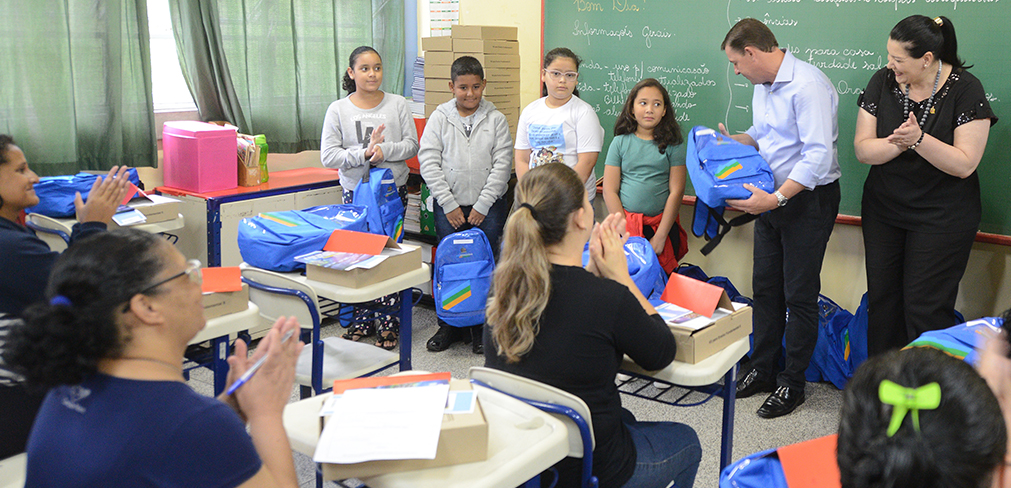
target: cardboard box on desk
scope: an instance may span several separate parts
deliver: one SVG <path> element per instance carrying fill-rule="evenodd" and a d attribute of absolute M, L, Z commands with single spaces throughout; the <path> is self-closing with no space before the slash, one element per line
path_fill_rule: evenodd
<path fill-rule="evenodd" d="M 228 292 L 215 292 L 203 293 L 202 297 L 205 319 L 210 319 L 215 318 L 229 314 L 240 312 L 248 308 L 249 296 L 248 284 L 242 283 L 241 290 Z"/>
<path fill-rule="evenodd" d="M 392 278 L 422 267 L 421 251 L 419 247 L 396 243 L 393 239 L 386 236 L 345 230 L 334 230 L 324 249 L 328 251 L 375 255 L 389 254 L 386 259 L 374 267 L 367 269 L 358 268 L 349 270 L 338 270 L 307 264 L 306 275 L 307 279 L 330 283 L 351 288 L 360 288 Z M 392 254 L 385 250 L 394 250 L 399 251 Z"/>
<path fill-rule="evenodd" d="M 180 201 L 177 199 L 155 194 L 152 194 L 132 199 L 126 205 L 137 210 L 145 216 L 145 223 L 156 223 L 168 221 L 178 218 L 179 214 Z M 111 228 L 121 228 L 114 220 L 110 225 Z"/>
<path fill-rule="evenodd" d="M 430 63 L 427 59 L 424 68 L 424 75 L 426 78 L 432 78 L 451 79 L 451 60 L 449 64 L 442 64 Z M 517 80 L 518 78 L 518 69 L 517 71 Z"/>
<path fill-rule="evenodd" d="M 673 273 L 661 297 L 663 300 L 711 318 L 718 307 L 733 312 L 716 320 L 709 325 L 697 330 L 688 330 L 674 325 L 670 327 L 677 344 L 677 351 L 675 360 L 692 364 L 697 363 L 717 353 L 736 341 L 749 335 L 752 330 L 752 308 L 746 306 L 736 310 L 723 288 L 685 276 Z"/>
<path fill-rule="evenodd" d="M 473 412 L 465 414 L 444 414 L 435 459 L 385 460 L 348 464 L 337 464 L 321 463 L 324 479 L 364 478 L 392 472 L 408 471 L 481 461 L 486 460 L 488 455 L 488 425 L 478 401 Z M 450 379 L 450 390 L 470 390 L 471 386 L 468 381 L 461 379 Z"/>
<path fill-rule="evenodd" d="M 467 25 L 457 24 L 452 26 L 451 34 L 454 39 L 462 38 L 477 39 L 518 40 L 518 27 Z"/>

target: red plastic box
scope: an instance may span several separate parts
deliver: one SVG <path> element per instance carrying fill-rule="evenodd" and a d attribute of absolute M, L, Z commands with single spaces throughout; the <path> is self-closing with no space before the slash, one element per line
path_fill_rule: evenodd
<path fill-rule="evenodd" d="M 237 167 L 236 130 L 198 121 L 170 121 L 164 123 L 163 136 L 163 146 L 164 182 L 166 186 L 202 193 L 212 191 L 231 189 L 237 187 Z"/>

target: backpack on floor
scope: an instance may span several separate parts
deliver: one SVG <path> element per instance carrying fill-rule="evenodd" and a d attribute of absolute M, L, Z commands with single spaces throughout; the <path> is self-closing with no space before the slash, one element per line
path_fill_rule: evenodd
<path fill-rule="evenodd" d="M 728 222 L 722 217 L 727 199 L 748 199 L 753 193 L 742 186 L 747 183 L 770 193 L 775 190 L 774 176 L 768 164 L 753 146 L 739 143 L 731 138 L 722 136 L 718 131 L 702 126 L 696 126 L 689 132 L 686 160 L 686 165 L 696 196 L 696 201 L 692 229 L 696 237 L 705 237 L 710 241 L 699 251 L 704 255 L 708 255 L 732 228 L 754 220 L 757 216 L 746 214 L 737 217 Z"/>
<path fill-rule="evenodd" d="M 259 268 L 281 272 L 289 272 L 305 268 L 305 264 L 293 260 L 296 256 L 323 249 L 333 230 L 342 229 L 364 232 L 367 230 L 367 209 L 361 206 L 349 205 L 330 205 L 307 208 L 303 210 L 269 212 L 242 219 L 238 225 L 237 242 L 241 257 L 246 263 Z"/>
<path fill-rule="evenodd" d="M 400 198 L 392 171 L 387 168 L 372 168 L 354 188 L 352 204 L 366 207 L 368 211 L 368 232 L 392 237 L 398 243 L 403 241 L 403 231 L 405 208 Z"/>
<path fill-rule="evenodd" d="M 452 326 L 465 327 L 485 324 L 485 310 L 495 265 L 493 251 L 485 234 L 478 227 L 448 235 L 438 244 L 435 256 L 435 271 L 433 287 L 434 300 L 438 318 Z"/>
<path fill-rule="evenodd" d="M 644 297 L 650 300 L 659 300 L 667 284 L 667 276 L 656 254 L 648 240 L 643 237 L 633 236 L 628 238 L 624 247 L 629 273 L 633 281 Z M 590 261 L 588 242 L 584 247 L 582 260 L 584 268 Z"/>

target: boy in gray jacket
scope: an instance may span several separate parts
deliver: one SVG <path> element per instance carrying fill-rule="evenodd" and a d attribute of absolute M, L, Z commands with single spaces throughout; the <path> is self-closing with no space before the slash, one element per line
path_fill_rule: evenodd
<path fill-rule="evenodd" d="M 447 235 L 477 226 L 486 234 L 496 256 L 508 211 L 504 197 L 512 169 L 512 142 L 505 116 L 495 108 L 494 104 L 482 98 L 485 83 L 483 68 L 478 60 L 470 56 L 462 56 L 452 63 L 450 87 L 455 98 L 439 106 L 430 116 L 420 141 L 419 160 L 421 174 L 435 199 L 434 212 L 437 239 L 441 241 Z M 426 344 L 428 350 L 436 352 L 445 350 L 453 343 L 462 339 L 469 333 L 474 353 L 483 354 L 481 325 L 464 329 L 450 326 L 440 320 L 440 329 Z"/>

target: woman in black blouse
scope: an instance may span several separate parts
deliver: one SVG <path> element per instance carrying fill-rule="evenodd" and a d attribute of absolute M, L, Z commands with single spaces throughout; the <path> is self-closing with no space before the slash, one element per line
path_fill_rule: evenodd
<path fill-rule="evenodd" d="M 868 348 L 871 355 L 904 346 L 925 331 L 945 328 L 957 324 L 954 308 L 959 283 L 965 269 L 981 217 L 980 185 L 976 170 L 984 151 L 991 125 L 997 122 L 979 80 L 969 73 L 958 55 L 954 28 L 949 18 L 914 15 L 901 20 L 892 30 L 887 41 L 888 65 L 873 76 L 860 98 L 854 143 L 857 160 L 871 166 L 863 191 L 862 215 L 868 285 L 869 321 Z"/>
<path fill-rule="evenodd" d="M 639 422 L 622 406 L 614 380 L 624 354 L 648 371 L 662 369 L 674 360 L 677 345 L 669 328 L 629 277 L 627 263 L 618 231 L 625 228 L 624 216 L 617 212 L 595 226 L 592 207 L 577 172 L 563 164 L 553 163 L 532 168 L 516 186 L 516 208 L 505 224 L 501 254 L 493 279 L 493 295 L 489 302 L 484 340 L 485 365 L 542 382 L 581 397 L 590 410 L 594 436 L 593 471 L 601 487 L 646 488 L 672 486 L 691 488 L 701 456 L 700 442 L 691 426 L 672 422 Z M 579 486 L 579 459 L 567 458 L 558 464 L 558 488 Z M 590 262 L 582 267 L 582 251 L 589 240 Z"/>

